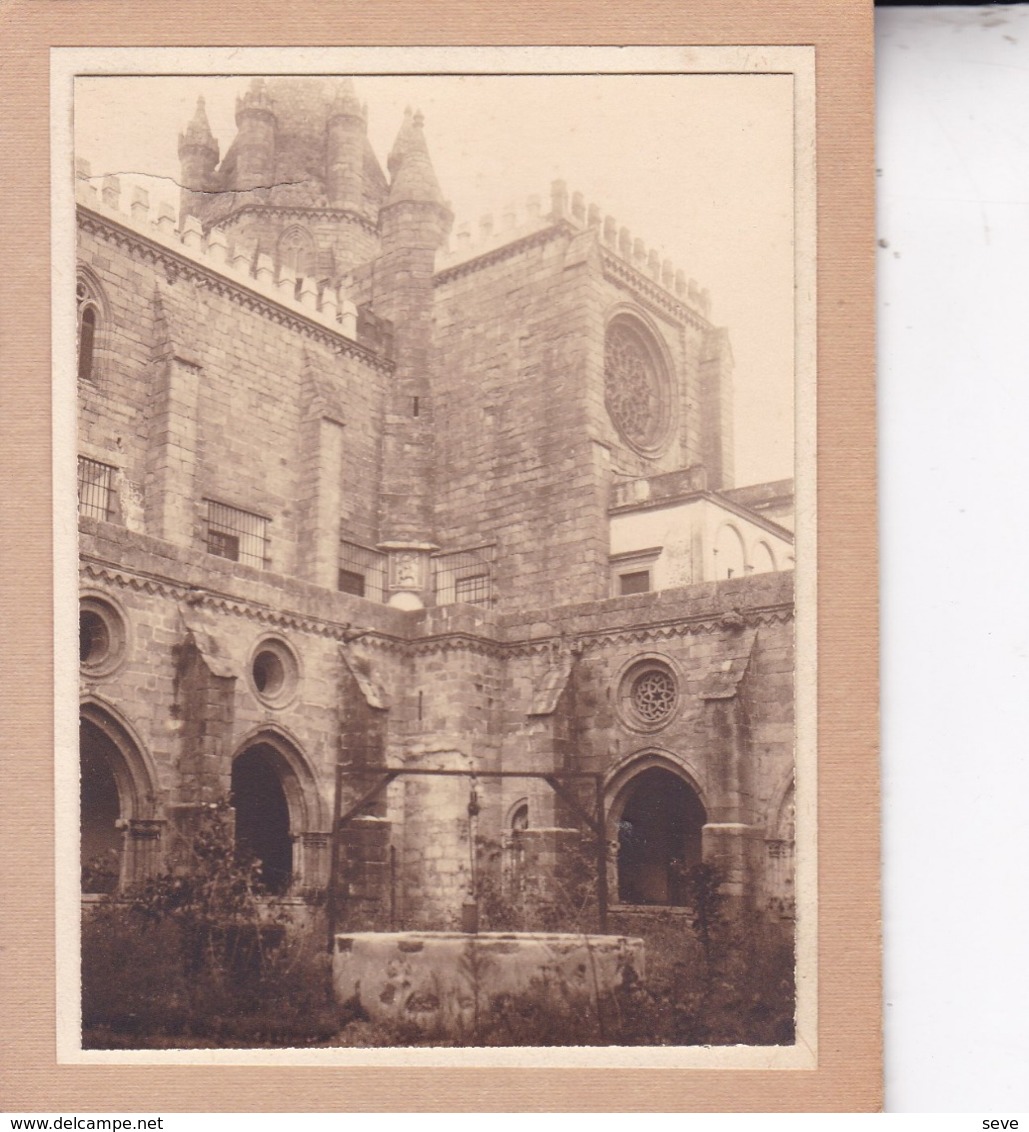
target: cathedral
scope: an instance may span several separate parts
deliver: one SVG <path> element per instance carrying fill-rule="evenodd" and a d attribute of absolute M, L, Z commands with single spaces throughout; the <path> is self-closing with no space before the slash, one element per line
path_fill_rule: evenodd
<path fill-rule="evenodd" d="M 81 864 L 84 899 L 124 889 L 163 869 L 199 809 L 230 799 L 237 845 L 255 858 L 268 891 L 298 905 L 328 900 L 341 923 L 455 929 L 483 881 L 483 844 L 503 883 L 529 869 L 543 885 L 585 833 L 599 846 L 594 880 L 606 908 L 642 916 L 684 904 L 683 868 L 709 861 L 731 906 L 786 920 L 793 909 L 794 646 L 792 481 L 734 484 L 732 359 L 728 330 L 711 323 L 708 292 L 564 182 L 473 226 L 455 224 L 421 113 L 405 113 L 384 169 L 368 141 L 367 110 L 350 79 L 255 79 L 237 101 L 233 139 L 213 137 L 202 98 L 179 135 L 180 207 L 152 206 L 146 191 L 76 164 L 79 435 Z"/>

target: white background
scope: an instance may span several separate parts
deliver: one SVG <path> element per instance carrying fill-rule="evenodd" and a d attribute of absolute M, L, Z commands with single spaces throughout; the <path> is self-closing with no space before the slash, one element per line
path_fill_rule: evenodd
<path fill-rule="evenodd" d="M 1015 1113 L 1029 1108 L 1029 497 L 1029 9 L 1003 8 L 883 9 L 877 12 L 879 219 L 879 347 L 883 664 L 883 769 L 885 888 L 887 1111 Z"/>

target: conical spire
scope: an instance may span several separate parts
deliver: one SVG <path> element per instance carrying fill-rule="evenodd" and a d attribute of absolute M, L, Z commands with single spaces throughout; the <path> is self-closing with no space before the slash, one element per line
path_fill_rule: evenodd
<path fill-rule="evenodd" d="M 179 144 L 180 156 L 182 149 L 192 147 L 211 150 L 217 155 L 219 149 L 218 144 L 211 131 L 206 112 L 204 96 L 199 94 L 195 112 L 193 117 L 179 137 Z"/>
<path fill-rule="evenodd" d="M 405 111 L 404 119 L 388 159 L 388 168 L 392 178 L 388 201 L 389 205 L 401 201 L 428 201 L 442 205 L 443 200 L 425 140 L 423 129 L 424 118 L 419 110 L 413 114 L 409 106 Z"/>
<path fill-rule="evenodd" d="M 348 116 L 366 119 L 366 112 L 358 99 L 352 78 L 348 76 L 343 76 L 337 86 L 329 114 L 330 119 L 339 116 Z"/>

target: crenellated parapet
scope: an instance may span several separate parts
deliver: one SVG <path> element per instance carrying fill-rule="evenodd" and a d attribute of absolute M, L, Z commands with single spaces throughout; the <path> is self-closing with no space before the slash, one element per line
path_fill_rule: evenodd
<path fill-rule="evenodd" d="M 78 204 L 105 219 L 115 221 L 120 227 L 134 231 L 150 242 L 190 261 L 233 285 L 346 339 L 357 341 L 357 308 L 341 286 L 333 286 L 309 276 L 299 276 L 285 265 L 276 266 L 271 256 L 243 241 L 232 242 L 224 230 L 215 227 L 205 231 L 198 217 L 188 215 L 179 223 L 175 207 L 163 201 L 155 209 L 151 207 L 148 190 L 138 185 L 131 186 L 127 203 L 118 176 L 104 176 L 98 191 L 88 163 L 80 160 L 76 164 L 76 197 Z"/>
<path fill-rule="evenodd" d="M 521 205 L 510 204 L 499 212 L 483 214 L 476 225 L 466 222 L 457 224 L 449 249 L 439 254 L 438 263 L 439 271 L 449 271 L 549 228 L 564 226 L 583 232 L 594 231 L 606 266 L 629 279 L 647 283 L 645 289 L 659 288 L 671 300 L 683 305 L 707 321 L 711 312 L 710 294 L 681 269 L 595 203 L 589 202 L 581 192 L 570 192 L 564 180 L 555 180 L 550 187 L 549 210 L 544 210 L 540 195 L 529 196 Z"/>

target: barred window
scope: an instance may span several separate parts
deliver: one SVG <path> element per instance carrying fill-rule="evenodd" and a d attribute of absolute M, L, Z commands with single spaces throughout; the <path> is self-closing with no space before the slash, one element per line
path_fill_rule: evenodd
<path fill-rule="evenodd" d="M 433 556 L 434 584 L 437 605 L 444 605 L 460 602 L 483 605 L 491 605 L 494 599 L 493 590 L 493 565 L 496 546 L 489 545 Z"/>
<path fill-rule="evenodd" d="M 341 540 L 338 579 L 338 589 L 342 592 L 364 597 L 370 600 L 380 602 L 385 601 L 387 561 L 387 555 L 379 551 L 345 540 Z"/>
<path fill-rule="evenodd" d="M 619 574 L 619 592 L 621 596 L 649 592 L 651 588 L 650 571 L 646 569 Z"/>
<path fill-rule="evenodd" d="M 114 467 L 87 457 L 79 456 L 78 461 L 78 489 L 79 515 L 107 521 L 113 517 L 113 505 Z"/>
<path fill-rule="evenodd" d="M 213 501 L 206 500 L 207 511 L 206 548 L 210 554 L 264 569 L 268 560 L 268 519 L 246 511 Z"/>

